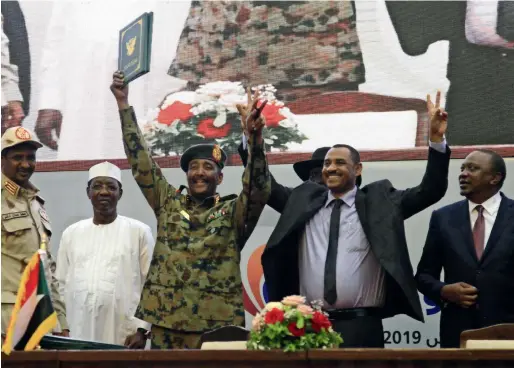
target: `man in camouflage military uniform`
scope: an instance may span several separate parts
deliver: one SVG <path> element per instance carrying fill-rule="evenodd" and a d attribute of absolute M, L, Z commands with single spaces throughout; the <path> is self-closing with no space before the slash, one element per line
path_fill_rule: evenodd
<path fill-rule="evenodd" d="M 175 348 L 197 348 L 202 334 L 206 331 L 226 325 L 243 325 L 245 320 L 240 269 L 240 251 L 254 228 L 270 194 L 270 177 L 263 148 L 262 131 L 263 121 L 252 117 L 248 122 L 259 128 L 254 131 L 256 144 L 250 146 L 250 155 L 254 164 L 244 172 L 242 181 L 243 189 L 239 196 L 233 195 L 221 197 L 215 192 L 223 177 L 222 170 L 227 156 L 217 145 L 205 144 L 194 146 L 187 150 L 181 158 L 181 168 L 187 173 L 188 194 L 182 194 L 182 187 L 178 191 L 167 181 L 158 165 L 152 158 L 137 123 L 134 111 L 128 102 L 128 88 L 124 83 L 122 73 L 115 72 L 111 88 L 119 108 L 122 126 L 123 140 L 127 157 L 131 165 L 134 178 L 157 217 L 158 231 L 154 253 L 136 317 L 152 324 L 152 347 L 164 349 Z M 145 333 L 141 331 L 139 336 L 144 339 Z"/>
<path fill-rule="evenodd" d="M 44 208 L 44 200 L 38 195 L 39 191 L 29 180 L 35 170 L 37 149 L 42 147 L 41 143 L 35 140 L 32 133 L 22 127 L 13 127 L 6 130 L 1 139 L 2 149 L 2 186 L 1 190 L 2 208 L 2 225 L 1 275 L 2 279 L 1 306 L 1 323 L 2 333 L 5 333 L 8 327 L 23 272 L 30 259 L 39 249 L 42 235 L 46 234 L 49 240 L 51 233 L 51 228 L 49 219 Z M 55 265 L 48 252 L 50 263 L 47 265 L 52 271 L 52 280 L 48 280 L 51 287 L 51 298 L 62 332 L 55 334 L 69 335 L 65 312 L 65 307 L 59 296 L 57 279 L 53 276 Z"/>
<path fill-rule="evenodd" d="M 331 90 L 358 90 L 358 85 L 364 81 L 365 70 L 356 27 L 356 11 L 354 2 L 350 1 L 192 1 L 191 8 L 178 44 L 176 57 L 169 69 L 169 75 L 188 81 L 192 90 L 199 84 L 217 81 L 245 81 L 252 84 L 272 84 L 278 89 L 277 97 L 285 102 Z"/>

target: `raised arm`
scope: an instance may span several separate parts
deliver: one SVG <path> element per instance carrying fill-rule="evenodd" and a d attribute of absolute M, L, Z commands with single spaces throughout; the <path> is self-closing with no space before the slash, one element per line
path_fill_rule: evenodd
<path fill-rule="evenodd" d="M 248 164 L 245 168 L 242 179 L 243 189 L 241 193 L 238 197 L 235 204 L 234 218 L 237 229 L 238 243 L 241 250 L 252 233 L 266 204 L 269 200 L 271 189 L 271 183 L 269 170 L 264 150 L 264 143 L 262 135 L 262 130 L 265 124 L 263 118 L 259 116 L 260 112 L 257 108 L 258 98 L 257 93 L 253 102 L 249 93 L 247 106 L 251 106 L 248 116 L 247 123 L 247 130 L 250 138 L 248 154 Z"/>
<path fill-rule="evenodd" d="M 427 105 L 430 122 L 430 136 L 428 161 L 425 173 L 421 182 L 418 186 L 404 190 L 393 190 L 391 196 L 396 203 L 400 202 L 400 207 L 405 220 L 439 201 L 445 195 L 448 185 L 448 175 L 451 152 L 446 143 L 445 136 L 447 125 L 447 113 L 440 106 L 440 92 L 437 93 L 435 106 L 431 100 L 430 95 L 427 95 Z"/>
<path fill-rule="evenodd" d="M 293 189 L 293 188 L 286 187 L 280 184 L 276 181 L 270 172 L 271 186 L 271 193 L 268 200 L 267 205 L 269 206 L 279 213 L 283 213 L 282 212 Z M 243 164 L 246 169 L 248 161 L 248 142 L 246 134 L 246 124 L 247 110 L 239 104 L 238 109 L 241 116 L 241 123 L 242 129 L 245 133 L 242 138 L 242 142 L 238 148 L 238 152 L 241 158 Z M 265 123 L 264 116 L 262 118 Z"/>
<path fill-rule="evenodd" d="M 168 195 L 169 191 L 175 191 L 174 187 L 168 183 L 157 163 L 152 158 L 142 133 L 138 125 L 135 113 L 133 109 L 128 102 L 128 86 L 124 82 L 122 72 L 115 72 L 113 76 L 113 82 L 111 86 L 111 90 L 115 97 L 119 110 L 121 122 L 124 147 L 127 158 L 130 164 L 133 176 L 146 199 L 156 215 L 158 215 L 165 202 Z"/>

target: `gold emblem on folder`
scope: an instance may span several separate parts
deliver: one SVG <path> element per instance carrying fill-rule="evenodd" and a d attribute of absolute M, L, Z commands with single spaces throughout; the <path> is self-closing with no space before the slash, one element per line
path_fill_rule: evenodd
<path fill-rule="evenodd" d="M 135 36 L 127 41 L 126 43 L 127 55 L 130 56 L 134 53 L 136 44 L 137 36 Z"/>

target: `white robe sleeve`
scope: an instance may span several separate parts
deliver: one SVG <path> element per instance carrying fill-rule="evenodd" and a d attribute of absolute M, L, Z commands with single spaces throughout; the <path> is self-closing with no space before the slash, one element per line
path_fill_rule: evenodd
<path fill-rule="evenodd" d="M 2 18 L 1 50 L 1 74 L 2 96 L 2 107 L 13 101 L 23 101 L 23 99 L 19 87 L 18 67 L 10 62 L 9 45 L 9 41 L 3 30 L 3 15 Z"/>
<path fill-rule="evenodd" d="M 141 232 L 140 237 L 139 247 L 140 263 L 140 278 L 141 282 L 140 289 L 142 291 L 149 269 L 153 253 L 155 243 L 150 227 L 146 226 Z M 143 328 L 150 331 L 151 324 L 142 320 L 138 319 L 134 317 L 134 320 L 138 328 Z"/>
<path fill-rule="evenodd" d="M 59 287 L 59 293 L 62 301 L 65 303 L 65 295 L 66 281 L 69 268 L 70 264 L 69 251 L 69 238 L 68 231 L 65 230 L 62 235 L 59 246 L 56 263 L 56 272 L 55 272 Z"/>
<path fill-rule="evenodd" d="M 65 40 L 67 18 L 66 9 L 69 2 L 65 1 L 58 1 L 53 4 L 51 15 L 46 32 L 42 49 L 42 55 L 39 67 L 39 87 L 38 92 L 39 100 L 37 104 L 38 110 L 51 109 L 62 111 L 63 101 L 62 80 L 66 78 L 73 78 L 73 75 L 63 75 L 63 71 L 60 59 L 68 57 L 65 53 L 70 52 L 64 48 L 64 42 Z M 74 10 L 70 9 L 70 15 Z M 76 68 L 80 68 L 79 64 Z M 75 41 L 80 43 L 80 40 Z"/>

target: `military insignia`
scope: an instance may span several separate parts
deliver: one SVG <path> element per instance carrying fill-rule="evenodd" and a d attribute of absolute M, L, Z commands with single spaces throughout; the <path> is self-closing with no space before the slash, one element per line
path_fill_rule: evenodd
<path fill-rule="evenodd" d="M 221 161 L 222 155 L 220 147 L 218 145 L 214 145 L 214 146 L 212 154 L 214 161 L 218 163 Z"/>
<path fill-rule="evenodd" d="M 212 213 L 208 218 L 208 221 L 211 221 L 219 218 L 226 215 L 226 211 L 223 207 L 223 209 L 221 209 Z"/>
<path fill-rule="evenodd" d="M 8 220 L 16 218 L 28 217 L 29 215 L 27 211 L 19 211 L 21 212 L 16 212 L 4 214 L 2 216 L 2 220 Z"/>
<path fill-rule="evenodd" d="M 30 140 L 31 138 L 31 134 L 25 128 L 21 127 L 19 127 L 15 132 L 16 137 L 21 140 Z"/>
<path fill-rule="evenodd" d="M 127 55 L 130 56 L 133 54 L 135 49 L 137 37 L 136 36 L 130 39 L 126 42 L 126 47 Z"/>
<path fill-rule="evenodd" d="M 19 186 L 9 180 L 6 180 L 4 184 L 4 187 L 11 195 L 16 196 L 18 192 L 19 188 Z"/>
<path fill-rule="evenodd" d="M 49 220 L 48 216 L 46 212 L 43 208 L 40 208 L 39 211 L 40 216 L 44 221 L 49 222 Z"/>

